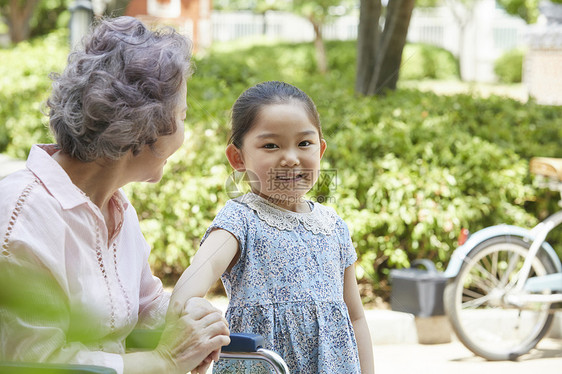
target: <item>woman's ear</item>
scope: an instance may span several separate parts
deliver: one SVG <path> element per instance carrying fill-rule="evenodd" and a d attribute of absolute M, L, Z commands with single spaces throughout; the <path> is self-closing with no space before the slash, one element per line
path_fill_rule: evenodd
<path fill-rule="evenodd" d="M 231 167 L 237 171 L 242 172 L 246 171 L 246 170 L 241 150 L 238 148 L 233 144 L 229 144 L 226 149 L 226 155 Z"/>
<path fill-rule="evenodd" d="M 322 158 L 325 151 L 327 147 L 327 143 L 326 143 L 325 139 L 321 139 L 320 144 L 320 158 Z"/>

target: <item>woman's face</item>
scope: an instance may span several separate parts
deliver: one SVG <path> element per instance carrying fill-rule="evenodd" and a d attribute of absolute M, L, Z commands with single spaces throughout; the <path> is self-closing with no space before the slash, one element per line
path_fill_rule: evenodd
<path fill-rule="evenodd" d="M 136 176 L 134 178 L 135 181 L 142 181 L 154 183 L 159 182 L 162 177 L 164 165 L 167 163 L 167 159 L 177 151 L 183 143 L 185 133 L 184 124 L 187 109 L 186 100 L 187 89 L 184 83 L 182 89 L 178 97 L 178 102 L 175 108 L 176 130 L 173 134 L 160 136 L 152 146 L 145 146 L 139 155 L 133 157 L 134 167 Z"/>

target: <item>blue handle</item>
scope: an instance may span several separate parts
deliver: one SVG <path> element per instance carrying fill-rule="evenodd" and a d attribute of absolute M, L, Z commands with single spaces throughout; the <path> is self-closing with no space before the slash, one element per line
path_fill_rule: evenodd
<path fill-rule="evenodd" d="M 232 333 L 230 336 L 231 341 L 230 344 L 221 348 L 222 352 L 257 352 L 258 349 L 263 347 L 264 343 L 264 338 L 260 335 L 249 333 Z"/>

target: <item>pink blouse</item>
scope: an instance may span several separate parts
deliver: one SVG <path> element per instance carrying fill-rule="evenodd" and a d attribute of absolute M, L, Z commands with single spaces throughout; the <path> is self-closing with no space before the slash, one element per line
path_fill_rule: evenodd
<path fill-rule="evenodd" d="M 150 249 L 141 232 L 136 212 L 120 190 L 112 198 L 113 212 L 117 226 L 114 235 L 109 239 L 102 213 L 72 181 L 51 155 L 57 151 L 51 144 L 32 147 L 25 169 L 0 180 L 0 338 L 0 361 L 64 362 L 105 366 L 113 368 L 119 373 L 123 373 L 124 340 L 134 327 L 156 327 L 163 323 L 169 300 L 169 294 L 164 292 L 160 280 L 152 275 L 148 262 Z"/>

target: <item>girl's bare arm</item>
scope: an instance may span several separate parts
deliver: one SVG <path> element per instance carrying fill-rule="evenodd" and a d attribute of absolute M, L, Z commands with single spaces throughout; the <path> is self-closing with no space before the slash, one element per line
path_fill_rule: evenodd
<path fill-rule="evenodd" d="M 352 265 L 345 269 L 344 278 L 344 300 L 347 306 L 351 321 L 353 326 L 358 348 L 362 374 L 374 374 L 374 364 L 372 343 L 361 300 L 355 274 L 355 266 Z"/>
<path fill-rule="evenodd" d="M 192 259 L 191 265 L 185 270 L 175 286 L 171 297 L 169 315 L 171 310 L 181 311 L 187 300 L 193 297 L 204 297 L 207 292 L 236 258 L 238 253 L 238 241 L 230 232 L 220 229 L 216 229 L 210 233 L 197 252 Z"/>

